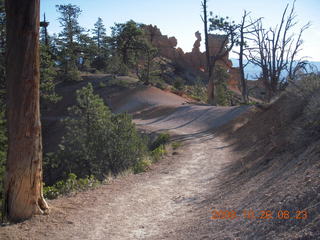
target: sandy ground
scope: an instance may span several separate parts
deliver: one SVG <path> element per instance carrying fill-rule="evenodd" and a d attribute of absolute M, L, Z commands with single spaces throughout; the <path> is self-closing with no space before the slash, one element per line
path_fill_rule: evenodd
<path fill-rule="evenodd" d="M 208 239 L 210 233 L 196 232 L 193 227 L 200 219 L 205 220 L 209 225 L 211 213 L 207 200 L 212 194 L 212 189 L 216 186 L 222 185 L 217 175 L 233 160 L 234 156 L 227 143 L 209 131 L 226 123 L 245 111 L 246 107 L 231 108 L 190 105 L 182 102 L 164 105 L 162 109 L 172 109 L 164 114 L 154 114 L 150 107 L 156 107 L 151 104 L 136 116 L 137 127 L 151 131 L 170 131 L 177 137 L 183 139 L 183 146 L 166 156 L 161 162 L 156 164 L 146 173 L 135 175 L 128 175 L 114 180 L 109 184 L 88 192 L 80 193 L 73 197 L 57 199 L 49 202 L 52 209 L 50 216 L 38 216 L 28 221 L 18 224 L 8 226 L 0 228 L 0 239 L 138 239 Z M 126 102 L 121 109 L 130 110 Z M 176 231 L 182 227 L 191 230 Z M 132 106 L 137 110 L 137 103 Z"/>

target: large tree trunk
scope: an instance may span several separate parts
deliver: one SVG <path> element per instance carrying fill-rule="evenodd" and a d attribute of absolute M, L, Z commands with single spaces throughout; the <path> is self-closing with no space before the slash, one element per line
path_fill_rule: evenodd
<path fill-rule="evenodd" d="M 215 92 L 214 77 L 212 73 L 210 77 L 209 75 L 208 86 L 208 92 L 207 90 L 208 98 L 208 104 L 212 105 L 216 105 L 215 96 Z"/>
<path fill-rule="evenodd" d="M 245 77 L 244 68 L 243 58 L 244 46 L 245 42 L 244 44 L 243 28 L 241 31 L 241 40 L 239 56 L 239 62 L 240 76 L 241 90 L 242 94 L 242 98 L 243 102 L 247 104 L 249 101 L 248 96 L 248 92 L 247 81 Z"/>
<path fill-rule="evenodd" d="M 9 221 L 18 221 L 32 217 L 34 214 L 41 213 L 48 210 L 48 207 L 42 196 L 42 148 L 41 129 L 39 105 L 39 85 L 40 81 L 39 60 L 39 8 L 40 0 L 6 0 L 7 26 L 7 72 L 8 114 L 8 130 L 9 144 L 5 180 L 5 197 L 4 212 Z"/>

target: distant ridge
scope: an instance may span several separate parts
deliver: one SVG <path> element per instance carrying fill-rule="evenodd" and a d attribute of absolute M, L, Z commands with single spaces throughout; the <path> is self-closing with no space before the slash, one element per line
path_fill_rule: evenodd
<path fill-rule="evenodd" d="M 257 76 L 259 76 L 261 71 L 260 72 L 260 68 L 255 65 L 251 63 L 249 63 L 245 69 L 245 75 L 248 76 L 248 79 L 253 80 L 257 79 Z M 317 71 L 320 71 L 320 62 L 316 61 L 310 61 L 311 64 L 315 66 Z M 231 60 L 234 67 L 238 67 L 239 65 L 238 59 L 231 58 L 230 60 Z"/>

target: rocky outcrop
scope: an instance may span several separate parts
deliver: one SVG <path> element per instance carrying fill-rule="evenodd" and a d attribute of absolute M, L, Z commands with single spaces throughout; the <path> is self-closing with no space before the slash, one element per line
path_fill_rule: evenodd
<path fill-rule="evenodd" d="M 148 39 L 152 45 L 156 47 L 158 50 L 160 55 L 167 58 L 172 60 L 176 59 L 179 55 L 178 51 L 176 47 L 177 45 L 177 39 L 174 37 L 169 37 L 165 35 L 162 35 L 161 31 L 155 26 L 149 25 L 143 26 L 145 31 Z"/>
<path fill-rule="evenodd" d="M 145 25 L 144 29 L 150 42 L 154 46 L 158 49 L 160 55 L 171 60 L 176 63 L 187 67 L 187 68 L 199 73 L 202 73 L 206 71 L 206 56 L 205 52 L 200 52 L 200 47 L 202 40 L 201 34 L 198 30 L 195 34 L 196 40 L 194 43 L 193 48 L 191 52 L 184 53 L 181 48 L 177 48 L 177 39 L 174 37 L 169 37 L 165 35 L 162 35 L 161 31 L 156 26 L 150 25 Z M 230 73 L 229 85 L 231 88 L 238 89 L 240 74 L 239 69 L 232 67 L 232 63 L 229 59 L 229 55 L 226 54 L 225 58 L 219 61 L 218 64 L 224 67 Z M 225 40 L 226 36 L 224 35 L 209 34 L 209 50 L 212 55 L 219 52 L 221 46 Z"/>

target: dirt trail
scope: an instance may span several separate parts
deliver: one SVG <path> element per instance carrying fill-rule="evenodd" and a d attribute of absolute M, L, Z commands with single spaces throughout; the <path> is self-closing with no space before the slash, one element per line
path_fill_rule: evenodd
<path fill-rule="evenodd" d="M 197 210 L 201 207 L 201 203 L 205 201 L 209 190 L 213 184 L 217 183 L 216 175 L 230 157 L 230 153 L 225 150 L 218 150 L 225 146 L 219 139 L 214 139 L 210 136 L 191 142 L 180 150 L 180 154 L 172 157 L 168 163 L 163 164 L 154 171 L 144 176 L 140 176 L 133 181 L 129 189 L 113 196 L 113 200 L 101 208 L 98 212 L 103 212 L 104 216 L 101 221 L 97 222 L 90 232 L 86 232 L 85 239 L 105 239 L 108 235 L 108 239 L 170 239 L 176 228 L 179 228 L 181 223 L 187 219 L 191 222 L 197 217 Z M 206 150 L 209 141 L 212 148 L 217 150 L 213 158 L 211 151 Z M 74 236 L 73 234 L 72 238 L 77 239 L 83 235 Z M 202 217 L 210 217 L 210 212 L 208 208 L 208 215 Z"/>
<path fill-rule="evenodd" d="M 208 107 L 210 106 L 181 105 L 168 115 L 148 119 L 142 114 L 136 120 L 139 127 L 149 130 L 168 130 L 179 136 L 185 138 L 183 145 L 176 152 L 152 167 L 149 172 L 137 175 L 129 175 L 115 180 L 110 184 L 88 192 L 80 193 L 73 197 L 67 198 L 61 198 L 50 202 L 52 209 L 50 216 L 39 216 L 23 223 L 0 228 L 0 239 L 134 239 L 208 239 L 208 235 L 194 232 L 192 225 L 200 219 L 206 219 L 210 222 L 210 211 L 206 199 L 212 195 L 212 189 L 222 183 L 217 177 L 222 170 L 234 157 L 230 148 L 224 141 L 208 131 L 213 128 L 219 127 L 245 111 L 246 107 L 230 108 Z M 186 231 L 176 233 L 178 229 L 184 228 L 188 229 L 190 225 L 190 232 Z"/>

